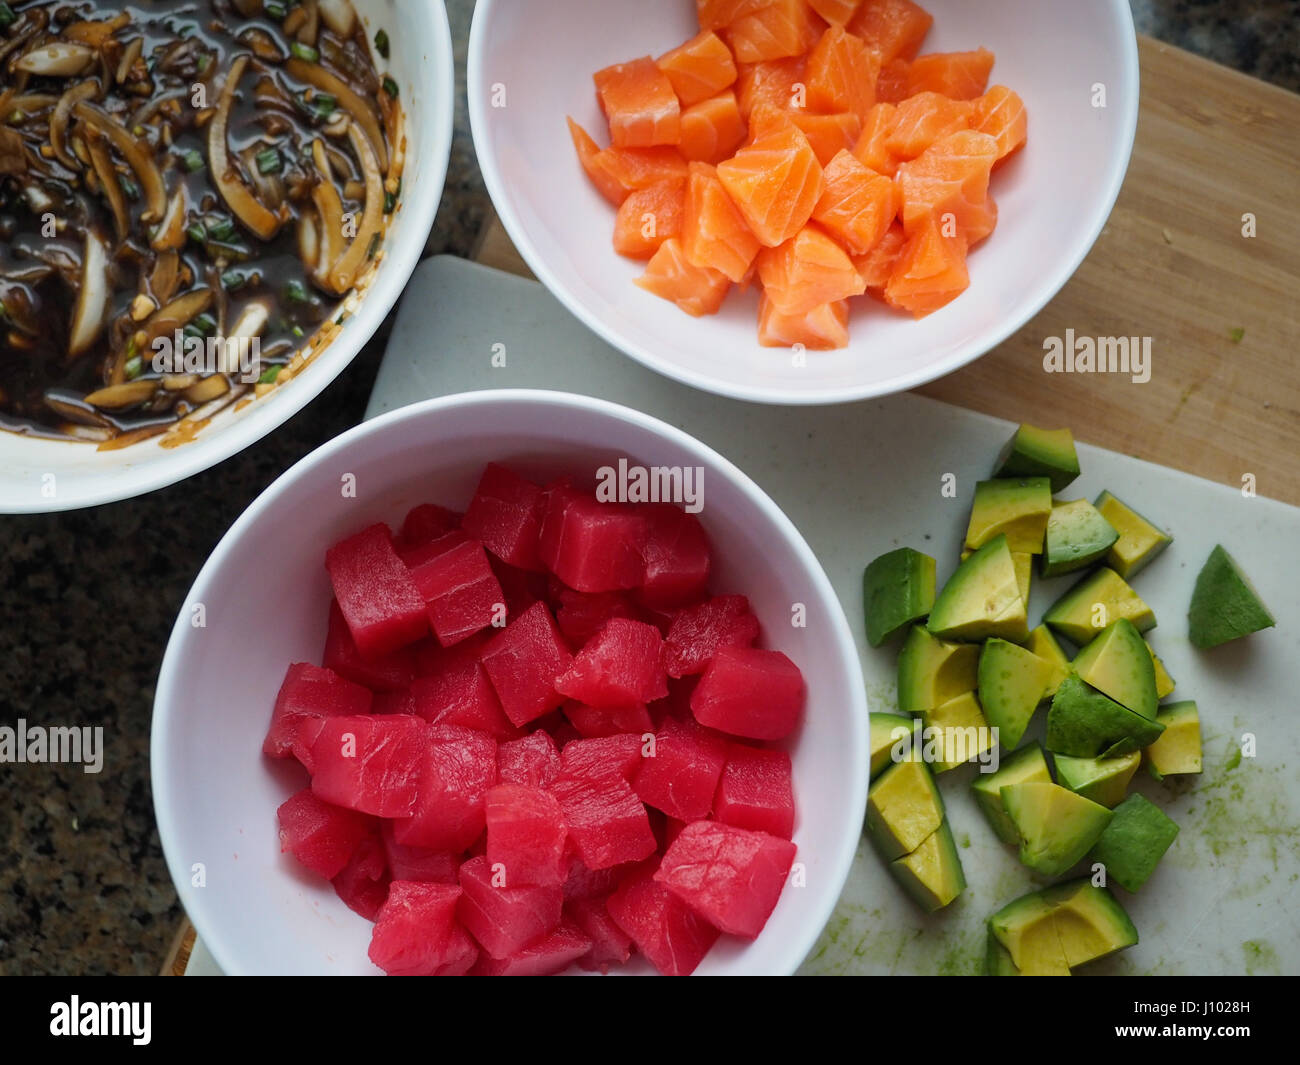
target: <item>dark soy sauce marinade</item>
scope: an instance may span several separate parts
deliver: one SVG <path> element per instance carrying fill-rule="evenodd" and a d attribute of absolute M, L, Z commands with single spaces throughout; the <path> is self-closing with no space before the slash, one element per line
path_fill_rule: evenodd
<path fill-rule="evenodd" d="M 86 437 L 114 447 L 161 432 L 189 414 L 211 411 L 253 390 L 243 373 L 157 373 L 153 367 L 155 337 L 198 339 L 257 333 L 261 356 L 256 379 L 268 384 L 337 307 L 377 250 L 380 232 L 401 187 L 391 156 L 400 120 L 396 84 L 378 72 L 362 23 L 347 0 L 157 0 L 125 5 L 94 0 L 0 3 L 0 428 L 45 435 Z M 234 207 L 213 170 L 212 128 L 231 72 L 239 77 L 228 111 L 224 180 L 242 207 Z M 388 37 L 380 31 L 373 50 L 385 57 Z M 157 169 L 152 185 L 142 155 Z"/>

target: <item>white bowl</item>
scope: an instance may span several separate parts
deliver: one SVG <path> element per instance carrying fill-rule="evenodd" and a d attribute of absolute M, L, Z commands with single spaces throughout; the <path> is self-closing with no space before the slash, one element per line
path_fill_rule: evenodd
<path fill-rule="evenodd" d="M 152 783 L 160 837 L 182 904 L 218 964 L 227 974 L 358 974 L 379 972 L 365 956 L 372 925 L 343 906 L 327 883 L 302 872 L 279 849 L 275 808 L 306 781 L 300 769 L 260 754 L 274 699 L 290 661 L 319 661 L 331 591 L 322 560 L 329 544 L 375 520 L 399 522 L 409 506 L 430 500 L 461 507 L 469 500 L 483 465 L 492 460 L 511 462 L 539 476 L 587 474 L 626 455 L 635 464 L 704 467 L 702 519 L 715 546 L 715 588 L 746 593 L 763 624 L 765 645 L 784 651 L 802 668 L 808 689 L 805 722 L 791 744 L 798 820 L 794 837 L 807 885 L 788 884 L 766 930 L 750 944 L 725 936 L 699 967 L 702 974 L 791 974 L 805 957 L 832 912 L 853 861 L 864 815 L 868 774 L 866 696 L 855 643 L 830 583 L 804 539 L 774 503 L 732 463 L 678 429 L 627 408 L 575 394 L 517 390 L 453 395 L 408 406 L 356 427 L 306 457 L 273 483 L 228 531 L 198 576 L 173 630 L 159 677 L 152 730 Z M 806 607 L 806 627 L 790 623 L 795 603 Z M 355 477 L 355 499 L 340 492 L 343 477 Z"/>
<path fill-rule="evenodd" d="M 994 175 L 993 191 L 1001 212 L 998 229 L 970 258 L 971 288 L 948 306 L 917 323 L 868 300 L 854 301 L 846 350 L 810 353 L 799 367 L 787 352 L 757 345 L 757 293 L 730 293 L 720 315 L 697 320 L 632 284 L 644 268 L 611 250 L 614 210 L 587 181 L 570 144 L 564 116 L 571 115 L 603 144 L 608 142 L 590 75 L 607 64 L 664 52 L 699 32 L 693 0 L 546 0 L 477 0 L 470 40 L 467 92 L 475 145 L 488 190 L 507 232 L 537 277 L 589 328 L 646 366 L 691 385 L 736 398 L 791 404 L 840 402 L 903 391 L 949 373 L 983 354 L 1017 331 L 1061 289 L 1094 244 L 1116 199 L 1131 154 L 1138 108 L 1137 43 L 1127 0 L 1034 0 L 924 0 L 936 20 L 923 48 L 927 52 L 991 48 L 998 56 L 991 83 L 1008 84 L 1024 98 L 1030 115 L 1027 146 Z M 1108 107 L 1093 108 L 1094 85 L 1104 85 Z"/>
<path fill-rule="evenodd" d="M 353 0 L 371 38 L 378 28 L 388 29 L 391 59 L 379 63 L 397 81 L 406 117 L 407 151 L 399 212 L 384 241 L 384 256 L 355 312 L 335 338 L 295 380 L 238 410 L 226 408 L 192 440 L 168 450 L 155 437 L 119 450 L 97 451 L 94 444 L 36 438 L 0 431 L 0 514 L 63 511 L 129 498 L 168 485 L 199 472 L 248 447 L 299 411 L 336 378 L 376 331 L 401 294 L 424 249 L 444 185 L 452 138 L 454 107 L 454 60 L 444 0 L 409 5 L 395 0 Z"/>

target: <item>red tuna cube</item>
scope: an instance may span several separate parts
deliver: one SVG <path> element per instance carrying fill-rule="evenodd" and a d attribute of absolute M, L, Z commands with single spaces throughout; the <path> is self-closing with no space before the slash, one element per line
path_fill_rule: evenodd
<path fill-rule="evenodd" d="M 396 691 L 375 693 L 372 700 L 371 712 L 380 715 L 405 714 L 410 715 L 416 715 L 416 704 L 410 688 L 405 688 Z"/>
<path fill-rule="evenodd" d="M 590 870 L 575 853 L 569 856 L 569 872 L 563 889 L 566 902 L 574 900 L 603 899 L 612 893 L 627 875 L 630 867 L 619 866 L 598 870 Z"/>
<path fill-rule="evenodd" d="M 504 960 L 553 929 L 560 921 L 563 899 L 562 889 L 558 886 L 507 886 L 505 871 L 493 867 L 486 855 L 468 860 L 461 867 L 459 876 L 463 894 L 458 909 L 459 920 L 490 956 Z"/>
<path fill-rule="evenodd" d="M 622 733 L 641 733 L 654 731 L 654 723 L 646 706 L 640 703 L 607 709 L 598 709 L 570 700 L 565 703 L 562 709 L 565 716 L 582 736 L 588 738 L 606 737 Z"/>
<path fill-rule="evenodd" d="M 432 672 L 413 681 L 410 689 L 414 712 L 434 724 L 456 725 L 488 733 L 499 738 L 510 737 L 517 734 L 504 712 L 479 657 L 483 645 L 474 640 L 448 649 L 439 649 L 433 666 L 434 655 L 427 656 Z"/>
<path fill-rule="evenodd" d="M 795 814 L 790 757 L 785 751 L 760 749 L 734 743 L 729 748 L 727 762 L 720 779 L 713 807 L 714 817 L 720 822 L 741 828 L 764 832 L 788 840 L 792 837 Z"/>
<path fill-rule="evenodd" d="M 302 865 L 328 880 L 337 876 L 349 862 L 362 840 L 373 834 L 373 825 L 367 816 L 323 802 L 308 788 L 304 788 L 285 801 L 277 810 L 281 851 L 291 853 Z"/>
<path fill-rule="evenodd" d="M 538 730 L 525 737 L 501 743 L 498 749 L 499 778 L 501 782 L 536 787 L 547 787 L 560 771 L 560 753 L 554 741 L 546 731 Z"/>
<path fill-rule="evenodd" d="M 796 851 L 793 843 L 762 832 L 756 832 L 710 821 L 699 821 L 685 827 L 668 848 L 654 878 L 704 919 L 722 931 L 752 939 L 760 933 L 776 905 L 791 868 Z"/>
<path fill-rule="evenodd" d="M 632 943 L 630 937 L 613 921 L 608 912 L 603 898 L 573 900 L 565 903 L 565 917 L 577 928 L 591 940 L 591 949 L 577 961 L 584 970 L 608 973 L 610 967 L 626 964 L 630 956 Z"/>
<path fill-rule="evenodd" d="M 505 626 L 506 608 L 504 594 L 481 545 L 474 541 L 467 540 L 412 568 L 412 575 L 427 604 L 430 624 L 443 647 L 451 646 L 492 625 Z"/>
<path fill-rule="evenodd" d="M 551 785 L 551 792 L 558 800 L 577 854 L 589 869 L 596 870 L 642 859 L 653 853 L 657 846 L 645 809 L 625 779 L 613 771 L 607 770 L 590 776 L 571 776 L 563 772 Z"/>
<path fill-rule="evenodd" d="M 425 604 L 407 568 L 396 553 L 388 527 L 379 522 L 335 544 L 326 552 L 326 564 L 337 601 L 358 649 L 363 657 L 373 659 L 413 643 L 429 630 Z"/>
<path fill-rule="evenodd" d="M 757 639 L 760 629 L 758 620 L 750 608 L 747 598 L 742 595 L 725 595 L 679 610 L 670 625 L 664 647 L 664 662 L 668 675 L 675 678 L 702 673 L 715 653 L 723 646 L 750 646 Z"/>
<path fill-rule="evenodd" d="M 393 883 L 386 901 L 378 913 L 368 954 L 371 961 L 391 976 L 459 975 L 467 971 L 477 957 L 478 951 L 455 917 L 462 891 L 455 884 L 398 882 Z"/>
<path fill-rule="evenodd" d="M 394 821 L 383 821 L 381 835 L 388 869 L 395 881 L 433 882 L 457 884 L 460 859 L 459 853 L 408 846 L 398 842 L 394 836 Z"/>
<path fill-rule="evenodd" d="M 689 975 L 694 971 L 717 940 L 720 932 L 655 880 L 653 869 L 639 869 L 631 873 L 607 901 L 607 911 L 616 924 L 632 939 L 638 949 L 662 975 Z"/>
<path fill-rule="evenodd" d="M 487 791 L 485 798 L 486 828 L 486 856 L 493 867 L 500 866 L 505 870 L 506 883 L 512 886 L 558 886 L 566 880 L 568 870 L 565 854 L 566 828 L 557 799 L 542 788 L 513 784 L 501 784 Z"/>
<path fill-rule="evenodd" d="M 462 516 L 436 504 L 427 503 L 418 505 L 408 512 L 403 522 L 399 537 L 401 548 L 408 549 L 434 540 L 458 528 Z"/>
<path fill-rule="evenodd" d="M 465 516 L 463 528 L 468 535 L 478 540 L 497 558 L 520 569 L 536 571 L 542 569 L 538 546 L 542 515 L 543 493 L 541 488 L 505 467 L 493 463 L 486 467 Z"/>
<path fill-rule="evenodd" d="M 347 865 L 330 881 L 336 894 L 351 909 L 368 920 L 374 921 L 387 898 L 391 880 L 386 864 L 382 842 L 378 832 L 372 831 L 358 845 Z"/>
<path fill-rule="evenodd" d="M 356 716 L 370 714 L 373 696 L 369 690 L 340 676 L 331 670 L 304 663 L 291 664 L 277 696 L 270 727 L 262 748 L 264 753 L 273 757 L 296 756 L 310 770 L 310 748 L 325 717 L 344 715 Z"/>
<path fill-rule="evenodd" d="M 717 651 L 691 697 L 691 710 L 700 723 L 730 734 L 756 740 L 780 740 L 792 733 L 801 720 L 805 697 L 805 687 L 801 672 L 793 662 L 781 652 L 750 648 L 728 647 Z"/>
<path fill-rule="evenodd" d="M 708 817 L 712 809 L 714 796 L 727 759 L 727 741 L 690 722 L 681 722 L 669 717 L 655 738 L 651 756 L 643 758 L 633 782 L 634 789 L 641 800 L 671 817 L 684 821 L 694 821 Z"/>
<path fill-rule="evenodd" d="M 375 692 L 386 692 L 399 690 L 409 685 L 415 674 L 415 667 L 412 649 L 407 647 L 371 660 L 364 658 L 355 643 L 337 602 L 331 602 L 325 646 L 322 657 L 323 666 L 334 671 L 346 679 L 366 687 Z"/>
<path fill-rule="evenodd" d="M 598 776 L 607 772 L 613 772 L 630 783 L 640 766 L 644 755 L 642 735 L 638 734 L 619 734 L 606 737 L 572 740 L 561 749 L 561 773 L 568 776 Z"/>
<path fill-rule="evenodd" d="M 546 587 L 548 578 L 544 573 L 528 571 L 512 566 L 489 554 L 489 563 L 502 588 L 507 610 L 507 618 L 513 620 L 535 603 L 546 599 Z"/>
<path fill-rule="evenodd" d="M 421 586 L 424 566 L 455 548 L 473 542 L 460 529 L 452 529 L 433 539 L 424 541 L 408 547 L 404 546 L 398 548 L 398 555 L 410 571 L 418 589 L 427 601 L 429 597 Z"/>
<path fill-rule="evenodd" d="M 644 574 L 638 597 L 653 608 L 670 608 L 692 601 L 704 593 L 711 567 L 709 542 L 702 525 L 696 517 L 673 504 L 648 504 L 641 511 L 647 522 L 647 533 L 643 550 Z"/>
<path fill-rule="evenodd" d="M 595 708 L 610 708 L 649 702 L 667 695 L 666 676 L 660 661 L 662 642 L 658 629 L 643 622 L 613 617 L 577 654 L 567 671 L 556 680 L 556 691 Z"/>
<path fill-rule="evenodd" d="M 404 845 L 459 852 L 468 848 L 482 834 L 485 823 L 484 794 L 497 783 L 496 742 L 491 736 L 469 729 L 450 725 L 426 726 L 425 741 L 421 768 L 417 778 L 417 797 L 411 815 L 394 823 L 393 838 Z"/>
<path fill-rule="evenodd" d="M 507 717 L 515 726 L 520 727 L 558 707 L 564 699 L 554 688 L 556 679 L 568 669 L 573 657 L 559 632 L 547 605 L 539 602 L 529 608 L 489 641 L 483 653 L 482 661 Z"/>
<path fill-rule="evenodd" d="M 575 647 L 581 647 L 588 643 L 611 618 L 637 618 L 638 611 L 626 593 L 620 592 L 586 593 L 575 591 L 553 578 L 556 587 L 552 599 L 555 604 L 555 615 L 558 626 L 567 640 Z"/>
<path fill-rule="evenodd" d="M 642 552 L 646 534 L 646 520 L 630 508 L 617 504 L 600 503 L 592 496 L 566 485 L 549 488 L 539 544 L 542 561 L 555 575 L 576 591 L 594 593 L 635 588 L 642 583 L 644 575 Z"/>
<path fill-rule="evenodd" d="M 314 767 L 312 790 L 326 802 L 382 817 L 406 817 L 415 808 L 417 788 L 428 740 L 428 725 L 419 718 L 404 715 L 378 716 L 327 717 L 310 751 Z"/>
<path fill-rule="evenodd" d="M 495 959 L 482 954 L 469 975 L 488 976 L 545 976 L 559 973 L 591 950 L 592 944 L 588 937 L 571 924 L 561 923 L 556 929 L 504 959 Z"/>

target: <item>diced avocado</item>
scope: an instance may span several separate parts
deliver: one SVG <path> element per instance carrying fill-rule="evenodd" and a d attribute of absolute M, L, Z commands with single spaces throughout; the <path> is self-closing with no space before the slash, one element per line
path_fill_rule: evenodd
<path fill-rule="evenodd" d="M 1052 507 L 1050 481 L 1046 476 L 1016 479 L 1000 479 L 977 482 L 964 546 L 975 551 L 1000 535 L 1006 536 L 1010 550 L 1035 554 L 1042 554 L 1044 534 Z"/>
<path fill-rule="evenodd" d="M 980 656 L 978 679 L 979 698 L 988 722 L 999 730 L 999 740 L 1004 748 L 1011 751 L 1018 746 L 1039 704 L 1043 701 L 1054 678 L 1056 668 L 1052 663 L 1013 643 L 994 638 L 985 642 Z"/>
<path fill-rule="evenodd" d="M 898 706 L 902 713 L 919 714 L 976 687 L 979 650 L 977 645 L 944 641 L 933 636 L 925 626 L 917 625 L 912 627 L 900 651 L 898 662 Z"/>
<path fill-rule="evenodd" d="M 1079 861 L 1094 846 L 1112 817 L 1112 811 L 1057 784 L 1031 782 L 1004 786 L 1001 790 L 1002 803 L 1018 834 L 1020 861 L 1028 867 L 1048 876 L 1060 875 Z"/>
<path fill-rule="evenodd" d="M 1017 846 L 1019 839 L 1015 826 L 1007 814 L 1001 800 L 1001 787 L 1013 784 L 1034 782 L 1051 783 L 1051 776 L 1042 749 L 1038 744 L 1033 744 L 1004 759 L 997 771 L 990 773 L 977 773 L 971 785 L 976 800 L 995 833 L 1005 843 Z"/>
<path fill-rule="evenodd" d="M 1129 580 L 1163 551 L 1173 541 L 1171 537 L 1107 491 L 1102 491 L 1094 504 L 1103 517 L 1120 533 L 1119 538 L 1107 553 L 1105 563 L 1123 577 Z"/>
<path fill-rule="evenodd" d="M 1045 694 L 1047 698 L 1054 696 L 1059 685 L 1069 674 L 1071 670 L 1070 662 L 1051 630 L 1045 625 L 1040 625 L 1031 631 L 1026 649 L 1053 665 L 1052 676 Z"/>
<path fill-rule="evenodd" d="M 985 963 L 985 971 L 987 976 L 1021 976 L 1020 972 L 1016 967 L 1009 952 L 990 929 L 987 936 Z"/>
<path fill-rule="evenodd" d="M 1043 577 L 1053 577 L 1085 568 L 1104 555 L 1119 538 L 1119 534 L 1089 501 L 1081 499 L 1054 504 L 1047 524 L 1041 568 Z"/>
<path fill-rule="evenodd" d="M 1123 617 L 1131 621 L 1140 633 L 1155 627 L 1156 621 L 1153 611 L 1115 571 L 1103 567 L 1083 579 L 1061 596 L 1044 615 L 1044 623 L 1079 646 L 1085 645 L 1116 618 Z"/>
<path fill-rule="evenodd" d="M 1222 546 L 1215 546 L 1197 578 L 1188 614 L 1189 638 L 1195 647 L 1207 649 L 1275 625 L 1275 620 L 1259 597 L 1249 579 Z"/>
<path fill-rule="evenodd" d="M 1053 699 L 1047 718 L 1046 747 L 1053 752 L 1081 758 L 1114 757 L 1151 745 L 1165 729 L 1158 721 L 1142 717 L 1097 691 L 1072 674 L 1062 683 Z"/>
<path fill-rule="evenodd" d="M 1129 784 L 1141 762 L 1141 752 L 1133 751 L 1128 754 L 1108 759 L 1079 758 L 1058 754 L 1054 756 L 1057 778 L 1059 783 L 1080 795 L 1108 808 L 1112 808 L 1123 801 Z"/>
<path fill-rule="evenodd" d="M 974 641 L 996 636 L 1022 643 L 1028 636 L 1026 605 L 1021 597 L 1007 538 L 1000 534 L 981 547 L 959 566 L 938 596 L 927 623 L 930 632 L 943 639 Z"/>
<path fill-rule="evenodd" d="M 1165 730 L 1159 738 L 1145 749 L 1150 771 L 1158 780 L 1168 775 L 1200 773 L 1202 769 L 1202 745 L 1198 709 L 1195 701 L 1183 701 L 1163 707 L 1157 716 L 1157 721 L 1165 726 Z"/>
<path fill-rule="evenodd" d="M 867 829 L 884 858 L 893 860 L 913 852 L 944 820 L 944 807 L 931 771 L 923 762 L 910 760 L 889 767 L 870 785 L 866 815 Z"/>
<path fill-rule="evenodd" d="M 1081 650 L 1073 662 L 1073 669 L 1079 678 L 1130 710 L 1146 718 L 1155 719 L 1158 699 L 1153 658 L 1148 646 L 1131 622 L 1123 617 L 1114 621 Z"/>
<path fill-rule="evenodd" d="M 1053 921 L 1068 964 L 1072 969 L 1137 944 L 1139 936 L 1136 929 L 1125 910 L 1107 889 L 1095 886 L 1089 879 L 1078 879 L 1044 889 L 1041 894 L 1046 902 L 1053 906 Z"/>
<path fill-rule="evenodd" d="M 1030 553 L 1013 551 L 1011 555 L 1017 581 L 1018 588 L 1022 599 L 1027 606 L 1029 602 L 1031 580 L 1034 556 Z"/>
<path fill-rule="evenodd" d="M 866 632 L 869 645 L 876 648 L 901 632 L 912 623 L 927 616 L 934 602 L 936 583 L 936 559 L 907 547 L 903 547 L 879 556 L 865 568 L 863 581 Z"/>
<path fill-rule="evenodd" d="M 952 902 L 965 888 L 966 882 L 957 849 L 948 823 L 946 820 L 911 853 L 890 863 L 890 871 L 916 903 L 928 912 L 935 912 Z"/>
<path fill-rule="evenodd" d="M 896 749 L 901 741 L 909 740 L 919 724 L 915 718 L 896 714 L 882 713 L 871 713 L 869 717 L 870 733 L 870 777 L 873 781 L 882 771 L 895 761 L 907 760 L 903 758 L 895 758 L 896 754 L 905 752 Z"/>
<path fill-rule="evenodd" d="M 1147 647 L 1151 655 L 1156 682 L 1156 690 L 1157 700 L 1162 700 L 1175 690 L 1175 681 L 1169 674 L 1163 662 L 1150 646 L 1149 641 Z"/>
<path fill-rule="evenodd" d="M 1160 860 L 1178 835 L 1179 827 L 1164 812 L 1140 794 L 1134 793 L 1115 808 L 1113 818 L 1093 847 L 1091 853 L 1092 860 L 1105 865 L 1107 876 L 1130 892 L 1137 892 L 1152 874 Z"/>
<path fill-rule="evenodd" d="M 974 759 L 994 746 L 996 741 L 974 692 L 966 692 L 924 713 L 923 720 L 926 728 L 935 730 L 937 737 L 927 739 L 927 747 L 934 742 L 938 744 L 937 757 L 930 763 L 935 772 L 945 772 Z"/>
<path fill-rule="evenodd" d="M 1069 966 L 1053 921 L 1055 906 L 1043 898 L 1041 892 L 1033 892 L 1014 900 L 991 916 L 988 923 L 991 935 L 1008 953 L 1011 963 L 1021 975 L 1046 975 L 1069 976 Z"/>
<path fill-rule="evenodd" d="M 1072 434 L 1069 429 L 1045 430 L 1023 423 L 1000 454 L 993 477 L 1000 478 L 1045 476 L 1049 478 L 1051 491 L 1057 493 L 1079 477 L 1080 467 Z"/>

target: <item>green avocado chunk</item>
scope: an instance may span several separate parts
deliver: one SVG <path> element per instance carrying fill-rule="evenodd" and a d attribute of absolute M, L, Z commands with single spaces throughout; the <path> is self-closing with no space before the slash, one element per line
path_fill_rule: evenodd
<path fill-rule="evenodd" d="M 1048 609 L 1043 619 L 1051 628 L 1079 646 L 1085 645 L 1116 618 L 1124 617 L 1131 621 L 1140 633 L 1155 627 L 1156 619 L 1150 608 L 1124 580 L 1112 570 L 1102 567 L 1084 578 L 1068 590 Z"/>
<path fill-rule="evenodd" d="M 879 556 L 865 568 L 863 582 L 866 634 L 870 646 L 877 647 L 896 636 L 912 623 L 927 616 L 934 603 L 936 583 L 936 560 L 907 546 Z"/>
<path fill-rule="evenodd" d="M 1117 757 L 1155 742 L 1164 730 L 1163 724 L 1133 712 L 1086 684 L 1076 675 L 1071 674 L 1060 686 L 1048 711 L 1046 745 L 1051 752 L 1082 758 Z"/>
<path fill-rule="evenodd" d="M 1046 430 L 1022 423 L 1000 454 L 994 474 L 994 478 L 1031 477 L 1049 477 L 1051 491 L 1056 494 L 1078 478 L 1080 467 L 1073 437 L 1070 429 Z"/>
<path fill-rule="evenodd" d="M 1046 696 L 1054 680 L 1056 666 L 1027 649 L 1001 639 L 993 638 L 985 642 L 980 656 L 978 679 L 979 700 L 989 724 L 999 730 L 999 741 L 1006 750 L 1013 750 L 1019 745 L 1036 709 Z"/>
<path fill-rule="evenodd" d="M 1001 788 L 1008 785 L 1028 782 L 1050 783 L 1051 777 L 1042 748 L 1036 743 L 1016 752 L 1002 761 L 998 769 L 991 773 L 978 772 L 972 781 L 971 788 L 977 802 L 996 835 L 1005 843 L 1017 846 L 1019 839 L 1015 825 L 1006 812 L 1001 799 Z"/>
<path fill-rule="evenodd" d="M 1141 635 L 1129 620 L 1121 618 L 1114 621 L 1078 653 L 1072 666 L 1078 677 L 1133 712 L 1152 720 L 1157 716 L 1158 692 L 1153 654 Z"/>
<path fill-rule="evenodd" d="M 1123 578 L 1130 579 L 1162 552 L 1172 541 L 1172 537 L 1107 491 L 1103 491 L 1093 503 L 1098 511 L 1120 534 L 1119 539 L 1107 553 L 1105 563 Z"/>
<path fill-rule="evenodd" d="M 958 852 L 948 823 L 946 820 L 912 852 L 891 862 L 889 866 L 891 872 L 915 902 L 927 912 L 934 912 L 948 905 L 965 889 L 966 883 Z"/>
<path fill-rule="evenodd" d="M 1112 811 L 1057 784 L 1030 782 L 1004 786 L 1000 791 L 1003 805 L 1019 836 L 1019 860 L 1028 867 L 1048 876 L 1060 875 L 1077 863 L 1095 844 L 1112 818 Z"/>
<path fill-rule="evenodd" d="M 944 806 L 930 769 L 922 761 L 908 760 L 894 765 L 886 770 L 870 785 L 866 815 L 866 828 L 884 858 L 891 861 L 913 852 L 944 821 Z"/>
<path fill-rule="evenodd" d="M 1026 607 L 1021 595 L 1013 561 L 1006 536 L 1000 533 L 962 562 L 939 594 L 927 622 L 928 631 L 941 639 L 975 641 L 997 636 L 1020 643 L 1028 638 Z"/>
<path fill-rule="evenodd" d="M 1047 523 L 1052 507 L 1050 480 L 1044 476 L 1015 479 L 999 479 L 977 482 L 964 547 L 976 551 L 998 535 L 1005 535 L 1010 551 L 1041 554 Z"/>
<path fill-rule="evenodd" d="M 966 692 L 976 690 L 979 645 L 938 640 L 924 625 L 913 625 L 899 653 L 897 686 L 899 711 L 910 714 L 922 713 Z"/>
<path fill-rule="evenodd" d="M 1136 944 L 1139 938 L 1137 931 L 1123 907 L 1108 889 L 1094 885 L 1090 879 L 1078 879 L 1043 889 L 1042 896 L 1053 908 L 1054 923 L 1068 964 L 1073 968 L 1099 959 Z"/>
<path fill-rule="evenodd" d="M 1054 759 L 1058 781 L 1065 787 L 1103 806 L 1113 808 L 1124 799 L 1128 786 L 1141 763 L 1141 753 L 1137 750 L 1118 757 L 1106 759 L 1078 758 L 1066 755 L 1055 755 Z"/>
<path fill-rule="evenodd" d="M 1119 534 L 1089 501 L 1082 499 L 1054 504 L 1047 524 L 1041 570 L 1043 577 L 1053 577 L 1085 568 L 1105 555 L 1119 538 Z"/>
<path fill-rule="evenodd" d="M 1157 714 L 1157 721 L 1166 727 L 1159 739 L 1145 749 L 1149 772 L 1158 780 L 1176 774 L 1196 774 L 1202 771 L 1203 752 L 1197 704 L 1191 700 L 1168 704 Z"/>
<path fill-rule="evenodd" d="M 1189 638 L 1195 647 L 1207 649 L 1275 625 L 1275 620 L 1259 597 L 1250 581 L 1222 546 L 1215 546 L 1197 578 L 1188 614 Z"/>
<path fill-rule="evenodd" d="M 1106 867 L 1107 876 L 1130 892 L 1137 892 L 1149 878 L 1179 832 L 1179 826 L 1156 806 L 1140 794 L 1134 793 L 1113 810 L 1114 816 L 1092 849 L 1090 858 Z"/>
<path fill-rule="evenodd" d="M 897 745 L 902 741 L 911 739 L 919 724 L 916 718 L 896 714 L 872 712 L 869 716 L 870 748 L 870 778 L 873 780 L 890 765 L 895 762 L 894 752 Z"/>
<path fill-rule="evenodd" d="M 1107 889 L 1094 886 L 1089 879 L 1077 879 L 1024 895 L 1005 905 L 988 919 L 989 937 L 986 949 L 986 965 L 989 975 L 1070 975 L 1070 970 L 1138 943 L 1138 932 L 1122 906 Z"/>

